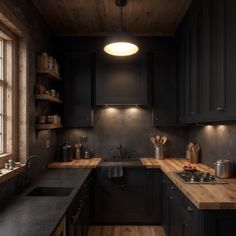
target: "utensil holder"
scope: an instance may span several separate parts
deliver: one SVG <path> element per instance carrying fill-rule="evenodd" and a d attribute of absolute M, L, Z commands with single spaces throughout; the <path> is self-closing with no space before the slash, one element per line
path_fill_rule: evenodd
<path fill-rule="evenodd" d="M 163 159 L 164 157 L 164 148 L 162 147 L 156 147 L 155 150 L 155 155 L 154 153 L 155 158 L 159 159 Z"/>
<path fill-rule="evenodd" d="M 185 154 L 186 153 L 185 157 L 189 162 L 191 159 L 191 151 L 190 150 L 186 150 Z"/>
<path fill-rule="evenodd" d="M 191 152 L 190 158 L 190 162 L 193 163 L 198 163 L 199 161 L 199 152 Z"/>

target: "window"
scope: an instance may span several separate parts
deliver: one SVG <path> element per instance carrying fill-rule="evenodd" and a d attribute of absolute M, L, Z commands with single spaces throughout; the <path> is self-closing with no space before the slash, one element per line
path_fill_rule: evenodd
<path fill-rule="evenodd" d="M 3 100 L 4 94 L 3 96 L 4 86 L 4 68 L 4 51 L 3 53 L 4 45 L 4 41 L 1 37 L 0 39 L 0 154 L 3 154 L 4 152 L 4 124 L 3 126 L 4 120 L 4 104 Z"/>
<path fill-rule="evenodd" d="M 15 146 L 16 128 L 17 106 L 14 100 L 16 96 L 15 73 L 14 75 L 15 65 L 15 44 L 13 39 L 3 32 L 0 32 L 0 156 L 6 156 L 11 155 L 15 156 L 15 152 L 16 148 Z"/>

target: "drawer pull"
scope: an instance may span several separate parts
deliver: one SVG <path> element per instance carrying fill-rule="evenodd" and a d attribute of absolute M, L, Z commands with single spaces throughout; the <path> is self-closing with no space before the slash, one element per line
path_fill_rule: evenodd
<path fill-rule="evenodd" d="M 217 111 L 223 111 L 223 107 L 217 107 Z"/>
<path fill-rule="evenodd" d="M 187 206 L 187 210 L 188 212 L 192 212 L 194 210 L 189 206 Z"/>
<path fill-rule="evenodd" d="M 173 186 L 172 185 L 170 189 L 172 190 L 175 190 L 175 187 Z"/>

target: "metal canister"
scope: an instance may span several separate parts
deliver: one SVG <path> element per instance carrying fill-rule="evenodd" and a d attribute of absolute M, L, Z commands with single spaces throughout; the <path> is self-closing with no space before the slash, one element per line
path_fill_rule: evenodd
<path fill-rule="evenodd" d="M 67 140 L 65 143 L 66 144 L 62 146 L 61 149 L 61 161 L 65 162 L 70 161 L 72 161 L 73 157 L 72 147 L 71 146 Z"/>
<path fill-rule="evenodd" d="M 231 160 L 217 160 L 215 164 L 214 162 L 215 168 L 215 175 L 220 178 L 228 178 L 232 177 L 233 169 Z"/>

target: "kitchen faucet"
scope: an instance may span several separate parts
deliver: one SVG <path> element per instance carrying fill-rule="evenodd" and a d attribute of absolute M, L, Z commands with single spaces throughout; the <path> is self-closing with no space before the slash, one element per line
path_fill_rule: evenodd
<path fill-rule="evenodd" d="M 121 144 L 118 146 L 111 149 L 115 149 L 119 150 L 119 157 L 121 160 L 124 156 L 124 149 L 122 144 Z M 114 157 L 115 157 L 115 156 L 114 155 Z"/>
<path fill-rule="evenodd" d="M 38 159 L 36 160 L 40 161 L 40 162 L 43 167 L 43 162 L 41 158 L 40 157 L 35 155 L 30 155 L 32 156 L 29 156 L 26 162 L 25 171 L 25 173 L 24 184 L 22 185 L 27 186 L 30 184 L 31 180 L 30 175 L 29 177 L 30 162 L 32 159 Z"/>

